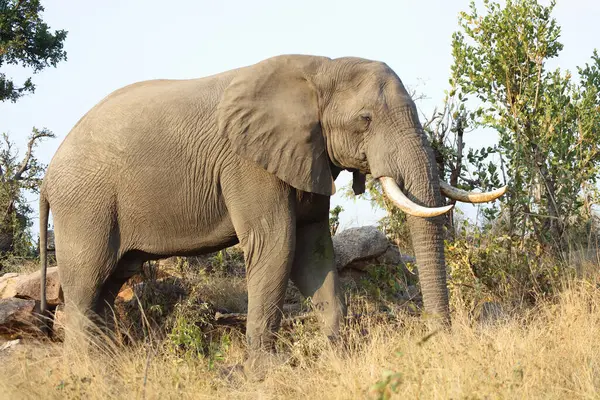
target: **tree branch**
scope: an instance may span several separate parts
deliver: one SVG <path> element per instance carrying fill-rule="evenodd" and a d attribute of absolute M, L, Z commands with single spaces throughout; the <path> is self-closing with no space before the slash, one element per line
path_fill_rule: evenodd
<path fill-rule="evenodd" d="M 16 172 L 13 177 L 15 181 L 23 179 L 23 174 L 28 170 L 30 166 L 30 162 L 34 145 L 35 145 L 36 140 L 46 137 L 52 138 L 56 136 L 45 129 L 43 129 L 40 131 L 34 128 L 33 134 L 27 144 L 27 151 L 25 156 Z"/>

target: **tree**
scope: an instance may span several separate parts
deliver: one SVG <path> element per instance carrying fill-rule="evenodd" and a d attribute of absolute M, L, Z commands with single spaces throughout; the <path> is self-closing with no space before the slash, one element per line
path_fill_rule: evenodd
<path fill-rule="evenodd" d="M 331 236 L 335 235 L 339 227 L 339 216 L 342 211 L 343 213 L 343 209 L 341 206 L 337 205 L 337 206 L 333 208 L 330 212 L 329 224 Z"/>
<path fill-rule="evenodd" d="M 523 237 L 531 233 L 542 243 L 559 252 L 564 251 L 579 232 L 579 228 L 591 218 L 591 204 L 598 199 L 596 184 L 600 161 L 600 60 L 595 50 L 590 64 L 578 69 L 580 81 L 574 82 L 570 72 L 557 69 L 549 72 L 546 62 L 557 56 L 564 46 L 559 42 L 560 28 L 551 14 L 555 3 L 543 7 L 534 0 L 507 0 L 504 9 L 497 3 L 487 0 L 483 2 L 487 13 L 480 16 L 473 2 L 469 12 L 460 12 L 459 23 L 461 30 L 453 34 L 452 50 L 454 58 L 452 73 L 461 96 L 478 101 L 480 105 L 473 114 L 478 126 L 495 129 L 499 135 L 498 150 L 501 156 L 503 173 L 510 187 L 504 201 L 508 217 L 508 233 Z"/>
<path fill-rule="evenodd" d="M 19 254 L 25 254 L 31 250 L 31 241 L 26 229 L 31 225 L 29 217 L 32 211 L 24 198 L 24 191 L 37 191 L 44 167 L 35 158 L 33 151 L 41 139 L 55 137 L 49 130 L 33 128 L 27 146 L 26 152 L 22 159 L 18 159 L 18 152 L 5 132 L 0 143 L 0 257 L 10 251 Z M 67 32 L 63 30 L 51 32 L 47 24 L 42 21 L 41 14 L 44 10 L 38 0 L 0 0 L 0 67 L 7 65 L 19 65 L 26 68 L 30 68 L 36 73 L 50 66 L 55 66 L 61 61 L 66 59 L 66 52 L 62 49 Z M 35 86 L 30 77 L 19 87 L 5 74 L 0 72 L 0 101 L 8 101 L 15 102 L 24 95 L 35 91 Z"/>
<path fill-rule="evenodd" d="M 497 166 L 487 158 L 498 151 L 496 147 L 485 147 L 477 150 L 469 149 L 465 159 L 465 134 L 475 131 L 476 127 L 474 113 L 467 108 L 466 103 L 467 98 L 458 90 L 456 77 L 452 75 L 450 79 L 451 87 L 446 93 L 441 110 L 436 107 L 430 117 L 426 117 L 423 126 L 432 146 L 441 179 L 453 186 L 470 191 L 474 189 L 488 191 L 501 186 Z M 482 213 L 486 220 L 494 220 L 498 211 L 497 207 L 494 203 L 482 206 Z M 447 213 L 446 227 L 450 238 L 455 237 L 454 216 L 454 209 Z M 456 204 L 454 200 L 447 199 L 449 203 Z"/>
<path fill-rule="evenodd" d="M 47 24 L 42 21 L 41 14 L 44 10 L 39 0 L 0 0 L 0 68 L 4 65 L 18 65 L 31 68 L 36 73 L 50 66 L 55 66 L 61 61 L 67 59 L 66 53 L 63 49 L 63 44 L 68 32 L 59 30 L 52 33 Z M 8 78 L 4 73 L 0 73 L 0 101 L 8 100 L 15 102 L 24 95 L 35 91 L 35 86 L 30 77 L 20 86 L 16 86 L 12 79 Z"/>
<path fill-rule="evenodd" d="M 476 189 L 487 190 L 507 183 L 510 191 L 497 203 L 481 207 L 485 230 L 492 227 L 510 235 L 517 241 L 530 237 L 547 249 L 561 254 L 573 243 L 580 245 L 590 244 L 595 233 L 592 205 L 598 203 L 597 177 L 600 171 L 600 58 L 595 50 L 590 62 L 577 69 L 578 80 L 568 71 L 547 69 L 547 61 L 557 56 L 563 47 L 559 40 L 560 28 L 552 15 L 554 1 L 548 6 L 539 5 L 536 0 L 508 0 L 504 6 L 485 0 L 485 14 L 480 16 L 473 2 L 469 11 L 460 13 L 459 30 L 452 36 L 452 54 L 454 59 L 449 80 L 450 86 L 442 106 L 424 119 L 423 126 L 433 147 L 441 177 L 453 185 L 468 190 Z M 377 190 L 377 182 L 368 181 L 368 193 L 374 205 L 387 210 L 389 214 L 380 222 L 397 237 L 402 233 L 402 213 L 389 206 Z M 500 138 L 497 145 L 465 151 L 464 138 L 465 133 L 478 134 L 484 128 L 495 130 Z M 450 215 L 447 225 L 451 238 L 454 232 L 453 219 Z M 500 158 L 495 162 L 490 159 L 491 154 Z"/>
<path fill-rule="evenodd" d="M 54 134 L 45 129 L 41 130 L 34 128 L 27 145 L 27 151 L 22 159 L 18 161 L 18 153 L 15 149 L 7 134 L 3 134 L 3 143 L 0 143 L 0 223 L 0 253 L 14 252 L 18 254 L 25 254 L 31 246 L 31 240 L 26 232 L 30 225 L 28 216 L 33 211 L 24 198 L 24 191 L 38 192 L 39 185 L 41 181 L 41 175 L 44 169 L 42 165 L 37 161 L 33 154 L 33 149 L 42 138 L 55 138 Z"/>

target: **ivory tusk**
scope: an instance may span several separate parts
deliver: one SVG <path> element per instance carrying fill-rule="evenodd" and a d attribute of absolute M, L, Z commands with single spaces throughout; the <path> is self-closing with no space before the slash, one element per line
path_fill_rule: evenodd
<path fill-rule="evenodd" d="M 479 203 L 490 202 L 502 196 L 507 190 L 507 185 L 489 192 L 475 193 L 456 188 L 441 180 L 440 181 L 440 188 L 443 195 L 451 199 L 463 202 L 470 203 Z"/>
<path fill-rule="evenodd" d="M 400 209 L 410 215 L 420 217 L 434 217 L 445 213 L 452 209 L 454 205 L 449 205 L 447 206 L 430 208 L 419 205 L 411 201 L 402 191 L 398 186 L 394 179 L 390 177 L 380 177 L 379 179 L 382 185 L 383 190 L 392 202 Z"/>

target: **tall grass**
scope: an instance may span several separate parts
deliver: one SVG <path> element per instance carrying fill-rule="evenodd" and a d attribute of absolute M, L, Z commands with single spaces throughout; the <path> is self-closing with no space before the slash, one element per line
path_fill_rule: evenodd
<path fill-rule="evenodd" d="M 244 359 L 244 342 L 242 332 L 229 328 L 214 337 L 219 355 L 175 351 L 168 337 L 142 341 L 124 347 L 94 336 L 99 344 L 89 352 L 80 351 L 63 355 L 60 344 L 30 344 L 18 347 L 10 355 L 0 355 L 0 397 L 8 399 L 57 398 L 116 399 L 207 399 L 222 398 L 245 399 L 276 399 L 451 398 L 550 398 L 600 398 L 600 291 L 597 278 L 577 279 L 572 277 L 563 281 L 555 296 L 541 300 L 533 307 L 519 309 L 492 323 L 476 323 L 467 308 L 454 307 L 452 330 L 428 336 L 423 319 L 400 312 L 387 318 L 362 312 L 372 306 L 364 297 L 356 295 L 351 298 L 350 315 L 364 315 L 348 321 L 342 346 L 332 345 L 316 331 L 315 322 L 295 323 L 282 330 L 279 349 L 288 359 L 287 363 L 271 371 L 263 382 L 246 381 L 240 366 Z"/>

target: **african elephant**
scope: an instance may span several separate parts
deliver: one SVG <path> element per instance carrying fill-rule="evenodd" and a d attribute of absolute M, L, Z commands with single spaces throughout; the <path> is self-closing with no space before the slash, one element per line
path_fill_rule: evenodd
<path fill-rule="evenodd" d="M 356 191 L 364 190 L 364 173 L 380 179 L 386 195 L 407 214 L 419 270 L 425 309 L 445 323 L 450 321 L 441 218 L 453 205 L 444 205 L 442 194 L 460 201 L 487 202 L 503 194 L 504 188 L 485 194 L 466 193 L 440 182 L 432 152 L 418 118 L 416 108 L 400 79 L 385 63 L 350 57 L 336 59 L 304 55 L 282 55 L 248 66 L 201 79 L 143 81 L 113 92 L 89 111 L 67 135 L 48 167 L 40 193 L 41 243 L 45 243 L 49 209 L 53 212 L 57 261 L 66 305 L 68 331 L 84 327 L 74 310 L 103 314 L 124 282 L 148 260 L 213 252 L 239 242 L 244 249 L 247 274 L 248 296 L 247 342 L 250 357 L 271 352 L 289 277 L 305 296 L 309 296 L 322 318 L 325 334 L 336 336 L 346 309 L 333 262 L 332 243 L 328 227 L 330 197 L 335 191 L 334 180 L 343 169 L 353 171 Z M 46 246 L 41 246 L 41 265 L 45 275 Z"/>

